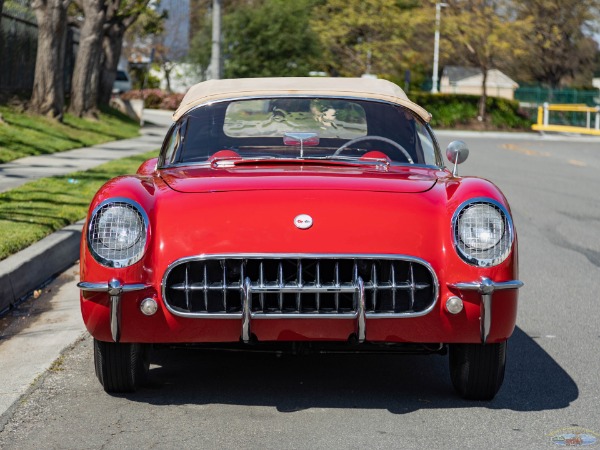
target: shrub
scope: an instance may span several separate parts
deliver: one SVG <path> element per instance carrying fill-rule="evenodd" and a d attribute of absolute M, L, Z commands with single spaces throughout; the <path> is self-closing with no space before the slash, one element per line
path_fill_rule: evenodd
<path fill-rule="evenodd" d="M 124 100 L 139 99 L 144 99 L 144 107 L 151 109 L 160 109 L 173 110 L 177 109 L 183 98 L 184 94 L 168 93 L 159 89 L 146 89 L 144 90 L 132 90 L 120 95 Z"/>
<path fill-rule="evenodd" d="M 479 122 L 477 118 L 478 114 L 478 108 L 479 96 L 473 95 L 435 94 L 420 92 L 418 93 L 411 93 L 410 98 L 432 114 L 432 126 L 450 128 L 457 127 L 467 127 Z M 495 128 L 506 129 L 530 129 L 531 121 L 524 112 L 520 110 L 518 102 L 498 97 L 488 97 L 486 104 L 488 123 L 480 125 L 482 127 L 491 126 Z"/>

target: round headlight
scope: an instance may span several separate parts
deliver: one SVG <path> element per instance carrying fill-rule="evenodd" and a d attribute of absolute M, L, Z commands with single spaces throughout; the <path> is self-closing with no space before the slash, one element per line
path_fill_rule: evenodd
<path fill-rule="evenodd" d="M 111 267 L 126 267 L 140 260 L 146 248 L 148 222 L 147 217 L 140 205 L 128 199 L 113 199 L 101 203 L 93 212 L 90 220 L 88 234 L 88 244 L 91 252 L 95 259 L 102 264 Z"/>
<path fill-rule="evenodd" d="M 104 211 L 99 215 L 97 226 L 99 233 L 99 239 L 106 248 L 121 251 L 125 250 L 133 246 L 140 238 L 143 233 L 142 223 L 138 212 L 125 206 L 116 205 L 111 208 Z"/>
<path fill-rule="evenodd" d="M 460 206 L 454 216 L 453 223 L 455 245 L 458 253 L 468 263 L 483 267 L 487 267 L 499 264 L 507 258 L 513 242 L 513 231 L 511 219 L 506 209 L 499 203 L 490 199 L 483 200 L 472 200 Z"/>
<path fill-rule="evenodd" d="M 501 213 L 490 204 L 479 203 L 465 209 L 458 219 L 458 232 L 462 240 L 466 246 L 478 250 L 486 250 L 493 247 L 499 243 L 504 233 L 504 221 Z"/>

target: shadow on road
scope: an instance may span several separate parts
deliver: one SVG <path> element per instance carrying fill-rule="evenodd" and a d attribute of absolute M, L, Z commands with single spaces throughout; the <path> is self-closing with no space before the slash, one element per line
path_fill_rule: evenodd
<path fill-rule="evenodd" d="M 447 357 L 437 355 L 427 356 L 338 354 L 297 356 L 260 353 L 209 352 L 191 349 L 171 349 L 155 351 L 149 386 L 128 398 L 133 401 L 161 405 L 194 404 L 223 404 L 272 406 L 281 412 L 291 412 L 313 408 L 341 408 L 386 409 L 393 413 L 402 414 L 421 409 L 483 406 L 492 409 L 506 409 L 518 411 L 539 411 L 565 408 L 578 397 L 579 392 L 574 380 L 533 340 L 517 327 L 509 343 L 509 348 L 506 378 L 502 389 L 493 401 L 480 403 L 461 400 L 456 396 L 449 380 Z"/>

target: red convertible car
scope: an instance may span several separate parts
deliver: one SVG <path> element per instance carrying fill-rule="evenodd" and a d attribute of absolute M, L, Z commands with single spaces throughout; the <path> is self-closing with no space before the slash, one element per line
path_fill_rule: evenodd
<path fill-rule="evenodd" d="M 457 167 L 469 154 L 465 143 L 455 140 L 445 152 L 451 163 L 447 169 L 429 124 L 431 114 L 409 100 L 399 86 L 385 80 L 338 78 L 267 78 L 209 81 L 194 85 L 183 99 L 158 157 L 143 163 L 135 175 L 118 177 L 103 185 L 91 203 L 81 247 L 81 307 L 84 321 L 93 338 L 96 375 L 107 392 L 133 392 L 149 373 L 149 348 L 156 344 L 188 344 L 258 348 L 352 349 L 368 351 L 448 353 L 452 383 L 460 395 L 470 399 L 493 399 L 504 378 L 507 341 L 515 326 L 518 292 L 517 239 L 507 200 L 495 185 L 483 179 L 458 176 Z"/>

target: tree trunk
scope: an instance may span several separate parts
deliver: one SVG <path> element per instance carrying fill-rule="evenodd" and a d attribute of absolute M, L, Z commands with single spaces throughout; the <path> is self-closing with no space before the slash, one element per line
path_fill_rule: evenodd
<path fill-rule="evenodd" d="M 82 0 L 82 6 L 85 18 L 81 31 L 78 51 L 74 68 L 71 91 L 71 103 L 69 109 L 71 113 L 79 117 L 95 115 L 98 101 L 98 77 L 97 73 L 100 69 L 100 60 L 102 44 L 102 35 L 105 16 L 105 0 Z"/>
<path fill-rule="evenodd" d="M 126 30 L 122 25 L 115 23 L 110 26 L 105 32 L 103 39 L 102 46 L 103 55 L 100 73 L 100 79 L 98 97 L 99 104 L 108 105 L 110 100 L 122 49 L 123 38 Z"/>
<path fill-rule="evenodd" d="M 486 114 L 487 92 L 487 78 L 488 72 L 487 68 L 481 68 L 483 77 L 482 86 L 482 94 L 480 98 L 478 107 L 479 117 L 482 122 L 486 122 Z"/>
<path fill-rule="evenodd" d="M 102 48 L 103 53 L 101 61 L 98 100 L 99 104 L 109 105 L 110 100 L 122 49 L 123 38 L 126 31 L 138 18 L 144 9 L 147 7 L 150 0 L 131 0 L 127 2 L 123 2 L 123 0 L 105 0 L 107 4 L 106 22 L 105 20 Z"/>
<path fill-rule="evenodd" d="M 171 73 L 175 66 L 172 62 L 167 62 L 162 64 L 162 67 L 165 78 L 166 85 L 166 89 L 167 93 L 171 94 L 172 93 L 171 80 Z"/>
<path fill-rule="evenodd" d="M 67 8 L 72 0 L 34 0 L 31 5 L 35 12 L 38 25 L 38 43 L 33 91 L 30 104 L 30 110 L 35 113 L 45 115 L 62 121 L 64 105 L 64 66 L 67 23 Z"/>

